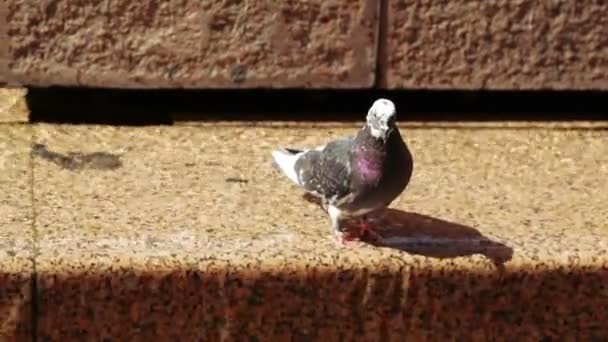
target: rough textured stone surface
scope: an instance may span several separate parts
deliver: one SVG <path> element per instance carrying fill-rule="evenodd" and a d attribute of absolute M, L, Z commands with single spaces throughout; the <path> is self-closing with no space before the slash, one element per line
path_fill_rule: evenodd
<path fill-rule="evenodd" d="M 79 2 L 68 0 L 31 1 L 27 0 L 0 1 L 0 82 L 34 85 L 75 85 L 117 87 L 198 87 L 202 88 L 273 87 L 333 87 L 346 88 L 371 86 L 374 81 L 378 2 L 374 0 L 255 1 L 251 0 L 209 1 L 179 0 L 142 2 L 126 0 Z"/>
<path fill-rule="evenodd" d="M 0 128 L 0 191 L 0 341 L 30 341 L 32 332 L 31 301 L 32 288 L 31 283 L 33 268 L 33 240 L 32 219 L 33 215 L 31 193 L 31 171 L 30 154 L 31 132 L 30 127 L 9 125 L 3 124 Z M 4 101 L 0 96 L 0 106 Z"/>
<path fill-rule="evenodd" d="M 359 127 L 350 124 L 294 125 L 232 122 L 168 127 L 123 127 L 40 125 L 35 126 L 35 157 L 35 198 L 40 252 L 37 259 L 39 312 L 38 337 L 42 340 L 177 340 L 349 340 L 384 341 L 423 340 L 534 340 L 561 339 L 596 340 L 608 335 L 608 240 L 605 181 L 608 176 L 608 157 L 605 152 L 606 131 L 539 127 L 489 129 L 401 127 L 415 157 L 416 166 L 411 185 L 389 211 L 373 217 L 383 238 L 374 245 L 353 249 L 337 247 L 330 237 L 329 220 L 319 207 L 303 200 L 300 192 L 271 167 L 270 151 L 277 146 L 316 146 L 329 138 L 350 134 Z"/>
<path fill-rule="evenodd" d="M 29 110 L 24 96 L 27 94 L 27 89 L 19 88 L 0 88 L 0 123 L 8 123 L 27 122 L 29 119 Z"/>
<path fill-rule="evenodd" d="M 391 88 L 439 88 L 538 89 L 542 88 L 563 89 L 608 89 L 608 2 L 601 0 L 580 1 L 574 0 L 546 1 L 524 0 L 502 0 L 498 1 L 474 0 L 436 1 L 424 0 L 389 0 L 387 38 L 385 55 L 386 65 L 386 78 L 383 83 Z"/>

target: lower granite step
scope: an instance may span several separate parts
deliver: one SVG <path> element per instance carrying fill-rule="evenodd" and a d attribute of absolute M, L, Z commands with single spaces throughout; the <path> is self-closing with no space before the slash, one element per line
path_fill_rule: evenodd
<path fill-rule="evenodd" d="M 607 131 L 571 126 L 566 129 L 541 124 L 537 127 L 476 127 L 431 128 L 410 124 L 400 127 L 416 159 L 412 184 L 390 209 L 373 217 L 383 240 L 356 248 L 338 247 L 330 237 L 329 222 L 323 211 L 271 167 L 270 151 L 277 146 L 316 146 L 328 139 L 352 133 L 359 126 L 350 124 L 231 123 L 146 127 L 75 126 L 63 125 L 0 126 L 1 143 L 17 152 L 3 155 L 3 163 L 11 165 L 12 175 L 3 179 L 10 194 L 3 209 L 24 213 L 22 220 L 0 218 L 3 237 L 13 239 L 23 263 L 18 265 L 8 253 L 0 254 L 3 274 L 24 275 L 3 283 L 0 293 L 0 332 L 14 341 L 32 331 L 40 341 L 101 340 L 274 341 L 349 340 L 366 341 L 523 340 L 562 339 L 599 340 L 608 336 L 608 236 L 605 182 L 608 176 Z M 34 210 L 20 205 L 26 201 L 32 173 Z M 32 270 L 31 259 L 35 260 L 35 288 L 29 297 Z"/>

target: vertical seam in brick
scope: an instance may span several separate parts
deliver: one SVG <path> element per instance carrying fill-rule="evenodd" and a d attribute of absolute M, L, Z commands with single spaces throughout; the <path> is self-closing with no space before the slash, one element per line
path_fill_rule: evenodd
<path fill-rule="evenodd" d="M 10 83 L 8 79 L 9 77 L 8 55 L 9 51 L 8 26 L 8 3 L 0 0 L 0 43 L 0 64 L 0 86 L 8 85 Z"/>
<path fill-rule="evenodd" d="M 386 88 L 387 82 L 386 78 L 387 62 L 387 32 L 389 24 L 388 21 L 388 14 L 389 0 L 378 0 L 379 7 L 378 14 L 379 12 L 376 45 L 376 60 L 375 77 L 374 88 L 379 89 Z"/>
<path fill-rule="evenodd" d="M 31 294 L 30 298 L 31 304 L 31 319 L 30 323 L 32 331 L 31 332 L 32 341 L 37 342 L 38 338 L 38 323 L 39 305 L 37 276 L 37 258 L 39 253 L 37 223 L 37 213 L 35 201 L 35 163 L 33 151 L 31 149 L 36 140 L 34 126 L 30 124 L 31 133 L 30 150 L 30 156 L 29 160 L 30 164 L 30 195 L 32 215 L 31 221 L 32 237 L 32 244 L 31 248 L 32 252 L 32 265 L 31 288 Z"/>

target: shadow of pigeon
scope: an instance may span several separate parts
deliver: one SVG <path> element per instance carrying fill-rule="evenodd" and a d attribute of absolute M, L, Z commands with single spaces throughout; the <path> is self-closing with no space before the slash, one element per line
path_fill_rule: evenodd
<path fill-rule="evenodd" d="M 492 261 L 497 268 L 503 269 L 503 265 L 513 257 L 513 249 L 505 244 L 495 241 L 485 236 L 475 228 L 468 226 L 421 214 L 389 208 L 368 215 L 368 220 L 380 239 L 374 239 L 368 236 L 363 236 L 362 241 L 374 246 L 395 249 L 413 254 L 442 259 L 469 256 L 477 254 L 483 255 Z M 303 197 L 308 201 L 319 204 L 315 197 L 307 194 Z M 344 225 L 349 226 L 350 222 L 346 221 Z"/>
<path fill-rule="evenodd" d="M 393 209 L 386 209 L 374 214 L 370 214 L 368 218 L 374 229 L 381 237 L 378 241 L 364 238 L 364 241 L 375 246 L 393 248 L 414 254 L 443 259 L 448 258 L 453 258 L 478 254 L 483 255 L 492 261 L 497 267 L 512 259 L 513 249 L 505 244 L 492 240 L 482 234 L 475 228 L 425 215 Z"/>

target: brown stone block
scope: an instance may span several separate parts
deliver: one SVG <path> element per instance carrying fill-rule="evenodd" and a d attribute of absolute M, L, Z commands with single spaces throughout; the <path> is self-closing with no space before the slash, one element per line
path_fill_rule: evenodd
<path fill-rule="evenodd" d="M 599 0 L 591 1 L 564 0 L 560 1 L 508 0 L 495 1 L 477 0 L 435 1 L 423 0 L 393 0 L 389 2 L 386 53 L 386 78 L 383 82 L 390 88 L 479 89 L 608 89 L 608 2 Z"/>
<path fill-rule="evenodd" d="M 255 1 L 135 1 L 125 0 L 78 3 L 68 0 L 31 1 L 27 0 L 10 0 L 0 3 L 0 36 L 3 41 L 0 51 L 0 81 L 9 84 L 47 86 L 53 85 L 140 88 L 179 88 L 324 87 L 353 88 L 371 86 L 374 81 L 378 3 L 374 0 L 324 0 L 277 2 L 271 0 Z"/>

